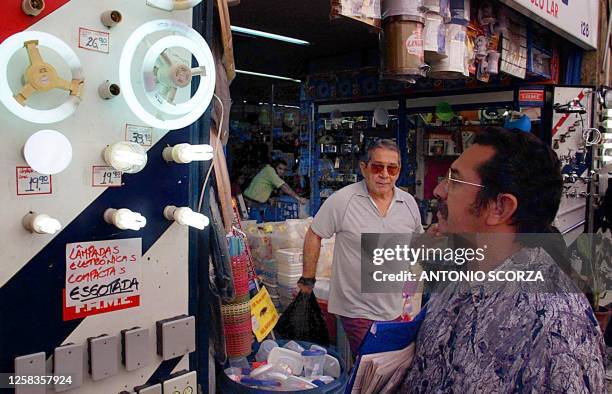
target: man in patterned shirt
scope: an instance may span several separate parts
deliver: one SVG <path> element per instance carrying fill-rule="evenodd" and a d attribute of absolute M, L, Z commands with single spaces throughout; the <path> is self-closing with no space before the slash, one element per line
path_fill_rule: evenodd
<path fill-rule="evenodd" d="M 427 314 L 417 338 L 414 361 L 400 392 L 421 393 L 511 393 L 518 392 L 541 393 L 605 393 L 604 348 L 601 332 L 586 297 L 578 291 L 547 252 L 542 247 L 528 247 L 516 241 L 516 233 L 545 233 L 549 229 L 559 207 L 562 185 L 559 161 L 554 152 L 534 136 L 522 132 L 491 128 L 476 137 L 474 144 L 453 163 L 446 179 L 433 192 L 440 201 L 437 230 L 442 234 L 484 234 L 489 237 L 496 236 L 495 250 L 489 250 L 495 258 L 487 257 L 488 270 L 533 270 L 542 272 L 546 278 L 555 277 L 554 289 L 543 287 L 534 292 L 534 285 L 523 282 L 481 282 L 477 283 L 455 282 L 434 293 L 427 305 Z"/>

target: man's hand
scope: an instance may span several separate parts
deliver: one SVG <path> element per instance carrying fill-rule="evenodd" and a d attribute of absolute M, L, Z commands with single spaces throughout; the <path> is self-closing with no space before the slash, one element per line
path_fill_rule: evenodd
<path fill-rule="evenodd" d="M 435 224 L 430 225 L 427 230 L 426 232 L 428 235 L 437 236 L 441 236 L 443 235 L 439 228 L 439 224 L 437 223 L 433 223 Z"/>

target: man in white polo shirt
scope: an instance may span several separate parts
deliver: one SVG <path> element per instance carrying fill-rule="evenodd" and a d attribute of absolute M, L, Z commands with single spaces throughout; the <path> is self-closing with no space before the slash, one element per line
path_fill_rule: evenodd
<path fill-rule="evenodd" d="M 345 187 L 331 195 L 322 205 L 305 237 L 303 256 L 303 274 L 298 283 L 302 292 L 311 293 L 315 281 L 316 265 L 319 257 L 322 238 L 330 238 L 336 234 L 328 310 L 340 316 L 353 353 L 355 353 L 373 321 L 395 320 L 402 314 L 403 299 L 401 294 L 361 293 L 361 233 L 423 233 L 418 205 L 413 197 L 395 186 L 400 173 L 400 151 L 393 140 L 378 140 L 368 148 L 367 155 L 359 165 L 365 180 Z"/>

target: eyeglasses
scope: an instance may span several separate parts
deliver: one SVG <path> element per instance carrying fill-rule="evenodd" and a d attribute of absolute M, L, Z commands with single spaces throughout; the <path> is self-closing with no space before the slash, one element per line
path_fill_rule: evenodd
<path fill-rule="evenodd" d="M 444 181 L 445 182 L 444 186 L 445 190 L 448 194 L 449 190 L 451 190 L 451 186 L 453 182 L 465 184 L 482 188 L 485 188 L 485 186 L 480 184 L 470 182 L 457 179 L 453 178 L 452 175 L 451 169 L 449 169 L 449 170 L 446 177 Z"/>
<path fill-rule="evenodd" d="M 369 165 L 370 169 L 373 174 L 380 174 L 384 171 L 385 167 L 387 168 L 387 172 L 389 176 L 397 176 L 400 170 L 400 167 L 396 165 L 387 165 L 374 163 L 370 163 Z"/>

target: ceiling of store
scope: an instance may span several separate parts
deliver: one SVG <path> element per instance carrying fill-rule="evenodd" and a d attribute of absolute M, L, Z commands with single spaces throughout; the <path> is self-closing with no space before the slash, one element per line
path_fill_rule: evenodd
<path fill-rule="evenodd" d="M 236 65 L 238 69 L 285 76 L 303 80 L 308 73 L 340 67 L 344 64 L 356 68 L 374 60 L 370 54 L 378 47 L 378 35 L 364 24 L 345 18 L 330 20 L 330 0 L 242 0 L 240 4 L 230 8 L 231 24 L 292 37 L 312 42 L 310 46 L 299 46 L 262 38 L 233 34 Z M 298 101 L 299 84 L 257 77 L 238 75 L 231 85 L 232 96 L 234 100 L 246 99 L 250 101 L 259 100 L 270 97 L 272 82 L 275 87 L 275 102 Z"/>

